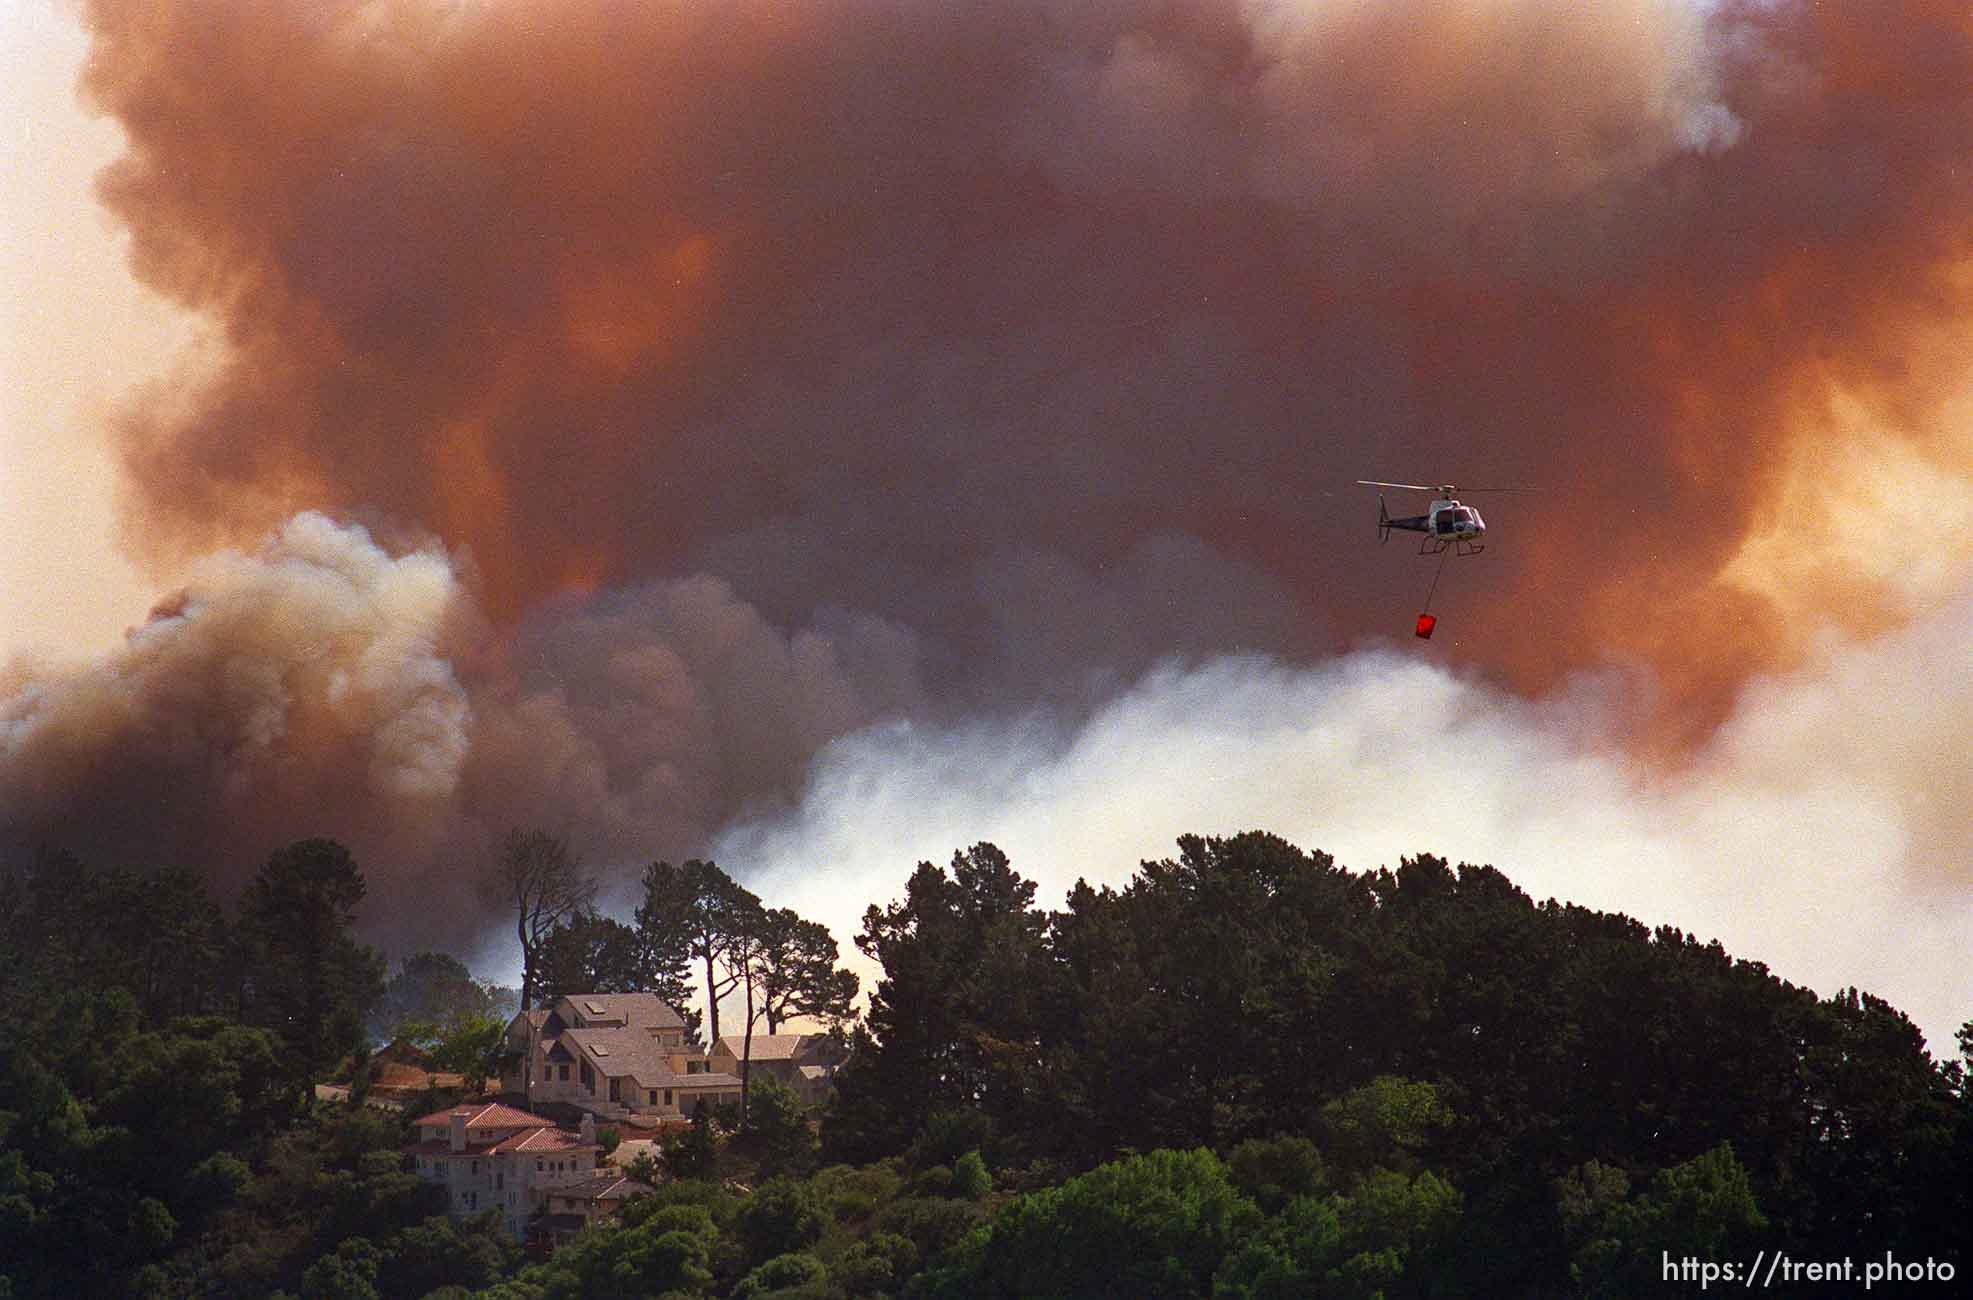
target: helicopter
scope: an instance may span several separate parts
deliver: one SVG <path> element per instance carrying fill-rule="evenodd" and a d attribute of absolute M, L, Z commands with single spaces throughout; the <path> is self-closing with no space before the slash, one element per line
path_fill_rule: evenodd
<path fill-rule="evenodd" d="M 1478 539 L 1486 533 L 1486 525 L 1479 511 L 1457 499 L 1455 486 L 1449 484 L 1436 486 L 1365 480 L 1357 480 L 1362 485 L 1431 492 L 1435 495 L 1424 515 L 1397 517 L 1390 515 L 1380 492 L 1378 525 L 1380 542 L 1387 542 L 1393 529 L 1423 533 L 1419 550 L 1420 555 L 1439 555 L 1450 547 L 1458 555 L 1480 554 L 1486 547 Z M 1475 491 L 1520 490 L 1516 489 L 1471 489 Z"/>
<path fill-rule="evenodd" d="M 1435 486 L 1358 479 L 1360 485 L 1430 492 L 1435 494 L 1424 515 L 1392 517 L 1380 492 L 1378 525 L 1380 542 L 1387 542 L 1393 528 L 1423 534 L 1418 554 L 1442 557 L 1416 625 L 1416 636 L 1429 640 L 1438 620 L 1429 610 L 1445 560 L 1454 555 L 1476 555 L 1486 549 L 1479 539 L 1486 533 L 1486 523 L 1477 508 L 1461 503 L 1452 484 Z M 1470 489 L 1470 491 L 1526 491 L 1522 488 Z"/>

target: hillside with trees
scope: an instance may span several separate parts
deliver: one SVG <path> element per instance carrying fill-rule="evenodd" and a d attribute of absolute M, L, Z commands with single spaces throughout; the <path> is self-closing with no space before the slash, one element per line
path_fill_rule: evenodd
<path fill-rule="evenodd" d="M 1660 1273 L 1663 1253 L 1726 1262 L 1782 1249 L 1799 1259 L 1929 1258 L 1963 1268 L 1973 1205 L 1973 1022 L 1943 1063 L 1900 1011 L 1856 989 L 1823 998 L 1679 930 L 1527 896 L 1499 871 L 1420 855 L 1393 870 L 1353 871 L 1271 835 L 1187 839 L 1118 889 L 1080 884 L 1053 911 L 998 849 L 983 843 L 911 872 L 902 897 L 870 906 L 855 942 L 882 970 L 856 1018 L 827 931 L 755 897 L 710 863 L 652 864 L 635 918 L 600 916 L 576 875 L 514 890 L 530 961 L 522 995 L 725 988 L 726 1036 L 817 1015 L 844 1024 L 849 1052 L 830 1103 L 813 1114 L 771 1076 L 752 1079 L 746 1109 L 703 1115 L 630 1170 L 657 1188 L 549 1256 L 525 1252 L 486 1216 L 457 1223 L 407 1164 L 405 1115 L 316 1097 L 316 1082 L 362 1072 L 367 1051 L 395 1033 L 467 1062 L 497 1056 L 500 997 L 448 953 L 412 954 L 395 972 L 354 933 L 363 873 L 337 843 L 310 839 L 275 852 L 232 907 L 209 898 L 196 872 L 93 866 L 56 853 L 6 865 L 0 944 L 0 1297 L 171 1296 L 602 1298 L 1629 1296 L 1678 1292 Z M 530 933 L 526 908 L 551 894 L 567 904 Z M 515 840 L 537 866 L 553 847 Z"/>

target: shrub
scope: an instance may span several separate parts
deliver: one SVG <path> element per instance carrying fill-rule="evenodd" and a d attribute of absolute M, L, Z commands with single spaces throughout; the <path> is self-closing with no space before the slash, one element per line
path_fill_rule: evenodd
<path fill-rule="evenodd" d="M 828 1280 L 828 1270 L 814 1256 L 804 1253 L 790 1253 L 774 1257 L 748 1274 L 733 1293 L 735 1300 L 754 1300 L 771 1292 L 800 1287 L 810 1287 Z"/>
<path fill-rule="evenodd" d="M 826 1219 L 814 1195 L 805 1184 L 781 1177 L 764 1182 L 741 1206 L 736 1225 L 745 1244 L 748 1259 L 765 1261 L 775 1256 L 797 1252 L 819 1239 L 826 1227 Z"/>
<path fill-rule="evenodd" d="M 983 1199 L 992 1189 L 992 1178 L 979 1151 L 975 1150 L 967 1153 L 958 1160 L 953 1167 L 950 1194 L 961 1199 L 975 1201 Z"/>

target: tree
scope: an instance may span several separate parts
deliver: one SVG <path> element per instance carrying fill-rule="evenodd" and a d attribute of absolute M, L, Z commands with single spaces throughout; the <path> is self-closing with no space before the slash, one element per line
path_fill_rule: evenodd
<path fill-rule="evenodd" d="M 360 1039 L 365 1015 L 383 991 L 383 960 L 373 949 L 356 941 L 351 932 L 356 907 L 366 893 L 364 878 L 346 847 L 332 840 L 307 838 L 272 854 L 241 898 L 239 927 L 245 959 L 244 1021 L 271 1030 L 286 1042 L 295 1070 L 307 1080 L 348 1054 Z"/>
<path fill-rule="evenodd" d="M 743 1149 L 757 1161 L 760 1176 L 805 1175 L 813 1165 L 816 1153 L 816 1141 L 800 1100 L 790 1088 L 769 1074 L 755 1083 L 752 1106 L 744 1112 L 741 1133 Z"/>
<path fill-rule="evenodd" d="M 984 842 L 954 856 L 949 873 L 924 862 L 910 876 L 903 902 L 866 910 L 858 947 L 883 965 L 884 973 L 870 999 L 867 1026 L 855 1032 L 850 1058 L 837 1077 L 838 1087 L 824 1132 L 831 1158 L 871 1159 L 905 1147 L 933 1112 L 950 1108 L 977 1109 L 997 1124 L 1024 1117 L 1038 1062 L 1039 1008 L 1052 979 L 1042 914 L 1031 906 L 1036 886 L 1014 872 L 1002 851 Z"/>
<path fill-rule="evenodd" d="M 1621 1172 L 1589 1162 L 1557 1183 L 1558 1207 L 1564 1231 L 1576 1245 L 1571 1270 L 1582 1293 L 1593 1296 L 1641 1295 L 1663 1282 L 1662 1258 L 1731 1259 L 1760 1237 L 1768 1222 L 1757 1206 L 1750 1178 L 1726 1143 L 1685 1162 L 1659 1171 L 1645 1194 L 1630 1197 L 1628 1180 Z"/>
<path fill-rule="evenodd" d="M 637 932 L 620 922 L 588 909 L 575 913 L 553 929 L 543 941 L 537 961 L 536 993 L 545 1004 L 563 996 L 585 993 L 615 993 L 647 991 Z"/>
<path fill-rule="evenodd" d="M 765 1019 L 768 1034 L 777 1034 L 782 1023 L 792 1017 L 809 1017 L 837 1027 L 848 1020 L 860 980 L 854 972 L 838 965 L 839 946 L 825 925 L 803 919 L 790 908 L 764 910 L 757 925 L 750 963 L 759 1016 Z"/>
<path fill-rule="evenodd" d="M 716 1044 L 720 1036 L 719 1000 L 741 982 L 739 951 L 761 901 L 712 862 L 692 859 L 676 867 L 665 861 L 653 862 L 644 875 L 645 900 L 637 912 L 638 930 L 648 953 L 683 953 L 687 960 L 703 962 L 708 1000 L 707 1005 L 712 1042 Z"/>
<path fill-rule="evenodd" d="M 572 855 L 566 842 L 537 829 L 523 832 L 517 828 L 509 832 L 488 876 L 489 888 L 514 904 L 517 934 L 523 954 L 523 979 L 520 1002 L 522 1012 L 531 1009 L 537 988 L 539 963 L 543 944 L 559 922 L 590 906 L 597 884 Z"/>
<path fill-rule="evenodd" d="M 663 1172 L 674 1179 L 688 1180 L 709 1178 L 713 1172 L 718 1154 L 718 1141 L 713 1131 L 710 1113 L 702 1103 L 693 1115 L 690 1128 L 684 1133 L 662 1138 L 660 1142 Z M 633 1176 L 654 1185 L 658 1180 L 646 1173 L 633 1172 Z"/>
<path fill-rule="evenodd" d="M 836 1028 L 849 1019 L 859 982 L 855 973 L 837 966 L 838 945 L 825 926 L 803 919 L 791 909 L 754 909 L 744 917 L 734 950 L 745 990 L 746 1015 L 741 1056 L 741 1116 L 744 1124 L 749 1105 L 751 1049 L 755 1024 L 764 1017 L 771 1035 L 786 1018 L 799 1015 L 823 1019 Z"/>
<path fill-rule="evenodd" d="M 441 1070 L 460 1073 L 464 1078 L 469 1092 L 477 1093 L 490 1075 L 497 1074 L 505 1047 L 505 1027 L 502 1022 L 489 1016 L 469 1016 L 445 1028 L 430 1055 L 431 1064 Z"/>
<path fill-rule="evenodd" d="M 137 1000 L 140 1017 L 149 1023 L 221 1009 L 231 942 L 224 919 L 198 874 L 183 867 L 97 869 L 64 852 L 43 849 L 25 863 L 0 865 L 0 887 L 12 904 L 0 914 L 0 949 L 17 956 L 0 966 L 0 1019 L 17 1028 L 35 1017 L 48 989 L 83 985 L 124 987 Z"/>
<path fill-rule="evenodd" d="M 381 1039 L 401 1036 L 405 1022 L 419 1022 L 444 1029 L 474 1017 L 494 1015 L 493 1000 L 487 988 L 474 979 L 468 968 L 450 953 L 427 951 L 404 958 L 398 973 L 390 979 L 370 1019 L 372 1036 Z"/>
<path fill-rule="evenodd" d="M 987 1228 L 949 1254 L 926 1290 L 932 1296 L 1005 1297 L 1054 1296 L 1101 1297 L 1192 1297 L 1213 1294 L 1212 1279 L 1224 1258 L 1262 1225 L 1262 1215 L 1230 1182 L 1224 1165 L 1209 1151 L 1156 1151 L 1101 1166 L 1057 1187 L 1023 1195 L 1006 1205 Z"/>
<path fill-rule="evenodd" d="M 1419 1167 L 1417 1156 L 1439 1130 L 1451 1124 L 1452 1115 L 1431 1084 L 1382 1075 L 1368 1084 L 1324 1105 L 1320 1115 L 1331 1155 L 1344 1172 L 1360 1174 L 1379 1167 L 1410 1173 Z"/>

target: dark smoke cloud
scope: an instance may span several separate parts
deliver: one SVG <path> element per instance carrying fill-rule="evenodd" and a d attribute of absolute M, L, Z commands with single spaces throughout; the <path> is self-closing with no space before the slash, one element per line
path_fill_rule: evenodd
<path fill-rule="evenodd" d="M 224 320 L 233 354 L 186 410 L 132 414 L 125 432 L 138 536 L 165 554 L 258 536 L 297 505 L 369 510 L 469 548 L 496 619 L 563 588 L 709 567 L 785 624 L 831 602 L 923 628 L 941 653 L 976 662 L 1003 583 L 978 579 L 1012 545 L 1100 575 L 1155 536 L 1178 534 L 1269 578 L 1316 630 L 1232 628 L 1225 644 L 1287 652 L 1400 622 L 1421 574 L 1362 551 L 1368 500 L 1341 489 L 1355 476 L 1533 481 L 1553 494 L 1496 510 L 1515 538 L 1457 600 L 1469 652 L 1528 687 L 1612 652 L 1610 628 L 1705 720 L 1775 645 L 1731 630 L 1758 621 L 1759 601 L 1714 582 L 1837 386 L 1877 401 L 1901 429 L 1922 427 L 1940 380 L 1901 361 L 1913 333 L 1952 319 L 1939 274 L 1965 251 L 1973 51 L 1964 14 L 1950 5 L 1322 3 L 767 3 L 679 6 L 98 1 L 88 92 L 130 131 L 131 153 L 104 181 L 149 283 Z M 1042 597 L 1024 619 L 1080 627 L 1079 603 Z M 1184 601 L 1143 616 L 1160 633 L 1192 625 Z"/>
<path fill-rule="evenodd" d="M 538 825 L 565 835 L 599 864 L 633 866 L 652 855 L 689 853 L 756 802 L 795 792 L 808 757 L 832 738 L 918 704 L 916 648 L 910 633 L 872 618 L 829 613 L 791 636 L 770 625 L 717 578 L 657 582 L 538 610 L 513 644 L 494 639 L 447 555 L 431 548 L 392 556 L 363 529 L 304 512 L 253 552 L 209 556 L 118 652 L 93 665 L 6 682 L 0 701 L 0 852 L 57 843 L 97 862 L 187 862 L 211 869 L 222 890 L 238 886 L 274 846 L 307 833 L 345 838 L 371 866 L 373 931 L 395 941 L 442 939 L 464 950 L 478 935 L 476 875 L 510 825 Z"/>
<path fill-rule="evenodd" d="M 251 548 L 300 508 L 367 520 L 401 565 L 442 545 L 473 644 L 432 653 L 469 717 L 432 856 L 497 807 L 583 826 L 610 853 L 685 842 L 751 802 L 783 796 L 817 746 L 872 717 L 994 713 L 1044 700 L 1085 709 L 1165 655 L 1259 650 L 1298 662 L 1407 627 L 1430 571 L 1368 543 L 1373 504 L 1356 477 L 1538 484 L 1547 494 L 1487 501 L 1497 540 L 1482 564 L 1454 566 L 1436 604 L 1457 655 L 1513 689 L 1535 692 L 1612 659 L 1648 671 L 1662 694 L 1655 732 L 1693 743 L 1752 673 L 1792 662 L 1802 642 L 1754 586 L 1720 577 L 1837 425 L 1838 396 L 1923 459 L 1965 463 L 1932 425 L 1953 385 L 1973 180 L 1973 29 L 1948 4 L 1309 2 L 747 1 L 703 5 L 93 0 L 89 99 L 122 122 L 131 147 L 101 184 L 146 283 L 222 324 L 225 355 L 197 386 L 123 415 L 131 542 L 161 564 L 222 545 Z M 9 748 L 9 788 L 39 791 L 16 825 L 82 827 L 102 801 L 195 774 L 173 811 L 128 816 L 197 846 L 240 757 L 264 752 L 362 823 L 371 760 L 328 723 L 242 740 L 222 668 L 169 685 L 200 723 L 112 765 L 20 768 L 44 751 Z M 1849 596 L 1806 613 L 1868 630 L 1887 615 Z"/>

